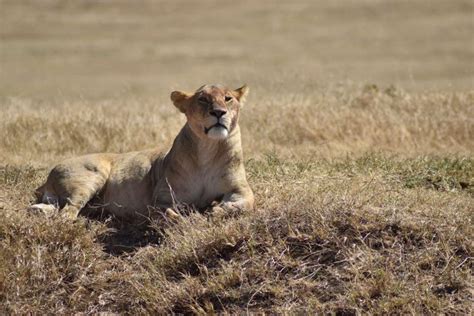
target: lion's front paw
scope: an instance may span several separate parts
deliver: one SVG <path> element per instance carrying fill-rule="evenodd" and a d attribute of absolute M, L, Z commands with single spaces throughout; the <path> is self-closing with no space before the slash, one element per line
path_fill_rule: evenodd
<path fill-rule="evenodd" d="M 214 218 L 223 218 L 232 217 L 238 215 L 243 210 L 236 203 L 232 202 L 224 202 L 226 203 L 221 203 L 216 205 L 211 208 L 211 216 Z"/>

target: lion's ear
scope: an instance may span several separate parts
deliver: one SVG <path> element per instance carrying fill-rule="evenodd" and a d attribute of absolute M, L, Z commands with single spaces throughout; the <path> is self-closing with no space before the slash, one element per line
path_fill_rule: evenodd
<path fill-rule="evenodd" d="M 240 104 L 241 104 L 242 106 L 245 101 L 248 94 L 249 90 L 248 86 L 245 83 L 243 86 L 233 91 L 233 93 L 237 99 L 238 99 Z"/>
<path fill-rule="evenodd" d="M 191 97 L 193 96 L 189 94 L 181 91 L 173 91 L 170 96 L 171 99 L 173 103 L 181 112 L 185 113 Z"/>

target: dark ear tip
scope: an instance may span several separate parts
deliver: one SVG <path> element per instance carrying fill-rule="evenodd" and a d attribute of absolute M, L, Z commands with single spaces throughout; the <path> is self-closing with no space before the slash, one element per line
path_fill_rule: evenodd
<path fill-rule="evenodd" d="M 172 93 L 171 91 L 170 98 L 173 102 L 174 101 L 178 100 L 181 94 L 179 91 L 173 91 Z"/>

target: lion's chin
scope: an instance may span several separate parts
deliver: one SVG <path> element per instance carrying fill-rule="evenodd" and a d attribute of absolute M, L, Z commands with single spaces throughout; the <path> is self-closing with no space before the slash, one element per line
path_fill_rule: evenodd
<path fill-rule="evenodd" d="M 215 127 L 211 127 L 207 133 L 207 136 L 212 139 L 221 140 L 226 139 L 228 135 L 228 131 L 225 127 L 221 126 L 213 126 Z"/>

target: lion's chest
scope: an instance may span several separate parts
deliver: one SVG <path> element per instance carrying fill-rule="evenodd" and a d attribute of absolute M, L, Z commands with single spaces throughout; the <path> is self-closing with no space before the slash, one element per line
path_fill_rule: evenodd
<path fill-rule="evenodd" d="M 203 171 L 190 174 L 178 180 L 179 184 L 175 186 L 175 189 L 172 188 L 178 201 L 188 204 L 191 204 L 199 208 L 203 208 L 209 206 L 212 202 L 221 198 L 225 193 L 226 187 L 223 175 L 218 172 L 207 170 L 203 170 Z"/>

